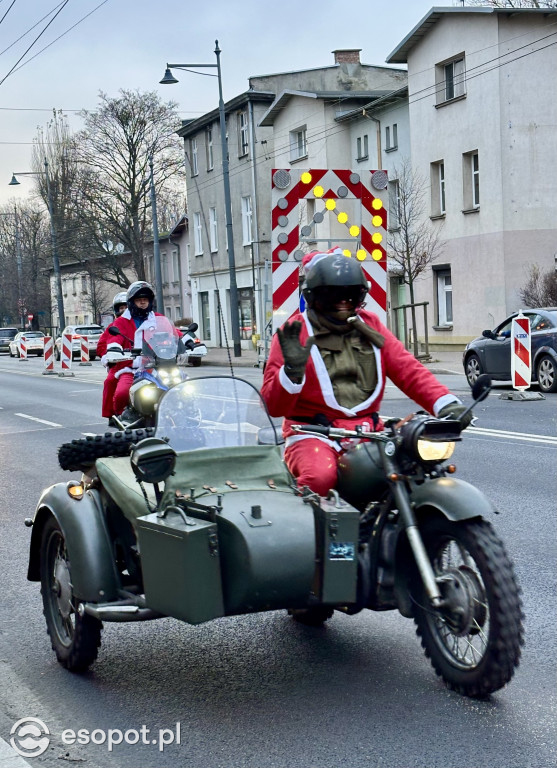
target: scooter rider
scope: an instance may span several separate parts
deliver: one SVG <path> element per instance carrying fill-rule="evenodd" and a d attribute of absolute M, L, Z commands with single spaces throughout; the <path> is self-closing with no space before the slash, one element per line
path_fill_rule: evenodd
<path fill-rule="evenodd" d="M 117 379 L 108 375 L 104 382 L 103 391 L 103 417 L 105 413 L 104 403 L 112 403 L 117 383 Z M 114 296 L 113 305 L 114 319 L 120 317 L 127 308 L 127 291 L 121 291 Z M 98 340 L 97 347 L 97 354 L 103 358 L 106 353 L 108 344 L 112 341 L 113 337 L 109 334 L 108 329 L 105 329 Z M 112 412 L 106 417 L 110 419 Z"/>
<path fill-rule="evenodd" d="M 338 246 L 325 253 L 317 252 L 307 253 L 302 262 L 305 275 L 302 291 L 307 305 L 307 311 L 296 313 L 273 337 L 261 392 L 272 417 L 284 416 L 283 433 L 286 439 L 285 462 L 301 487 L 306 486 L 324 497 L 337 483 L 337 463 L 343 449 L 336 442 L 324 437 L 296 433 L 290 428 L 294 423 L 317 424 L 353 429 L 358 425 L 377 431 L 384 428 L 378 414 L 387 377 L 401 390 L 425 410 L 437 416 L 457 418 L 465 409 L 461 402 L 423 366 L 381 322 L 378 316 L 362 308 L 369 286 L 362 268 L 356 260 L 346 257 Z M 472 414 L 464 416 L 465 427 L 471 422 Z"/>
<path fill-rule="evenodd" d="M 134 339 L 134 346 L 141 347 L 143 331 L 155 327 L 155 316 L 160 314 L 153 311 L 155 295 L 152 286 L 146 281 L 136 281 L 129 286 L 126 296 L 127 309 L 111 324 L 122 332 L 122 336 L 110 335 L 110 341 L 106 347 L 106 352 L 100 361 L 104 364 L 110 363 L 110 369 L 106 381 L 106 387 L 103 393 L 102 416 L 108 418 L 121 413 L 127 407 L 129 390 L 133 382 L 134 370 L 129 359 L 125 359 L 120 362 L 113 362 L 118 355 L 125 356 L 133 347 L 128 339 Z"/>

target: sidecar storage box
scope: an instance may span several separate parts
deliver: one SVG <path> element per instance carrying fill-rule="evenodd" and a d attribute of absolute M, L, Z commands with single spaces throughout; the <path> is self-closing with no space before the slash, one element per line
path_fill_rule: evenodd
<path fill-rule="evenodd" d="M 321 498 L 319 502 L 311 501 L 315 519 L 317 559 L 313 591 L 320 602 L 328 604 L 347 604 L 356 602 L 359 534 L 359 511 L 342 500 L 337 501 Z"/>
<path fill-rule="evenodd" d="M 194 624 L 201 623 L 224 615 L 223 595 L 216 523 L 184 516 L 169 509 L 163 519 L 155 513 L 137 518 L 137 526 L 146 601 L 149 607 L 166 615 Z"/>

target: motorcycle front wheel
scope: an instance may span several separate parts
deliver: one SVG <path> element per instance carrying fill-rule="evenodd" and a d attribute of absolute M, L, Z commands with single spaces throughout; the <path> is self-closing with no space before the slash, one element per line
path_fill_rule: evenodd
<path fill-rule="evenodd" d="M 95 618 L 86 614 L 82 616 L 77 612 L 77 602 L 73 592 L 71 578 L 71 569 L 64 535 L 55 519 L 51 517 L 45 524 L 42 532 L 40 570 L 43 610 L 52 647 L 60 663 L 70 671 L 78 672 L 85 671 L 96 659 L 101 641 L 102 622 Z"/>
<path fill-rule="evenodd" d="M 409 584 L 414 605 L 414 620 L 422 645 L 436 672 L 452 690 L 471 697 L 484 697 L 501 688 L 510 681 L 519 663 L 523 642 L 522 609 L 519 588 L 512 564 L 501 541 L 489 523 L 479 519 L 455 523 L 443 518 L 435 518 L 426 522 L 420 529 L 444 602 L 442 610 L 434 610 L 429 604 L 420 580 L 415 573 Z"/>

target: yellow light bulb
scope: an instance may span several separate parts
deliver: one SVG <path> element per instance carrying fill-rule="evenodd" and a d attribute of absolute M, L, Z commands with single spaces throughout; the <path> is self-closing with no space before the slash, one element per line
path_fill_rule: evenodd
<path fill-rule="evenodd" d="M 382 242 L 383 237 L 381 233 L 374 233 L 372 236 L 372 241 L 376 244 L 378 244 Z"/>
<path fill-rule="evenodd" d="M 325 205 L 326 209 L 330 211 L 334 210 L 336 208 L 336 204 L 335 200 L 331 199 L 327 199 Z"/>
<path fill-rule="evenodd" d="M 307 184 L 311 183 L 312 179 L 312 177 L 310 173 L 309 172 L 306 172 L 302 173 L 301 178 L 302 183 Z"/>
<path fill-rule="evenodd" d="M 344 212 L 342 212 L 338 214 L 337 218 L 339 223 L 343 224 L 347 222 L 348 218 L 348 215 Z"/>
<path fill-rule="evenodd" d="M 322 197 L 324 193 L 324 189 L 323 187 L 318 185 L 314 188 L 313 193 L 315 197 L 320 198 Z"/>
<path fill-rule="evenodd" d="M 377 261 L 381 260 L 383 253 L 380 249 L 374 249 L 371 254 L 373 259 Z"/>
<path fill-rule="evenodd" d="M 372 223 L 374 227 L 378 227 L 382 226 L 383 221 L 381 216 L 377 215 L 376 215 L 372 217 Z"/>
<path fill-rule="evenodd" d="M 352 237 L 356 237 L 360 234 L 360 229 L 357 225 L 353 225 L 349 228 L 349 232 Z"/>
<path fill-rule="evenodd" d="M 365 260 L 366 256 L 366 251 L 362 249 L 358 249 L 356 253 L 356 258 L 361 261 Z"/>
<path fill-rule="evenodd" d="M 351 250 L 345 249 L 343 251 L 344 256 L 348 257 L 349 259 L 352 255 L 350 251 Z"/>
<path fill-rule="evenodd" d="M 377 198 L 375 198 L 372 202 L 372 206 L 374 210 L 379 210 L 383 207 L 383 203 L 381 199 Z"/>

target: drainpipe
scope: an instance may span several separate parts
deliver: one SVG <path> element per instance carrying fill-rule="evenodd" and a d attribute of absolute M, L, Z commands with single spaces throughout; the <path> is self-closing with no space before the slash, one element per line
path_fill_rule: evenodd
<path fill-rule="evenodd" d="M 170 233 L 168 236 L 168 240 L 171 245 L 176 246 L 178 254 L 179 281 L 179 287 L 180 299 L 181 305 L 182 317 L 186 317 L 186 314 L 183 312 L 184 308 L 184 303 L 185 293 L 183 293 L 182 265 L 181 260 L 181 250 L 180 243 L 173 241 Z"/>
<path fill-rule="evenodd" d="M 255 238 L 252 244 L 252 256 L 253 294 L 254 296 L 252 314 L 255 307 L 256 280 L 255 279 L 255 265 L 257 265 L 257 285 L 261 285 L 260 265 L 259 234 L 257 184 L 255 154 L 255 144 L 254 117 L 253 102 L 248 101 L 249 119 L 249 136 L 250 142 L 251 164 L 252 189 L 253 193 L 253 214 Z M 260 287 L 257 289 L 258 295 L 259 323 L 257 323 L 257 328 L 259 335 L 264 330 L 265 322 L 261 300 L 262 294 Z M 255 316 L 252 320 L 252 328 L 254 322 Z"/>
<path fill-rule="evenodd" d="M 380 120 L 368 114 L 366 110 L 362 108 L 362 115 L 366 118 L 375 122 L 377 125 L 377 170 L 382 170 L 382 161 L 381 138 L 381 125 Z"/>

